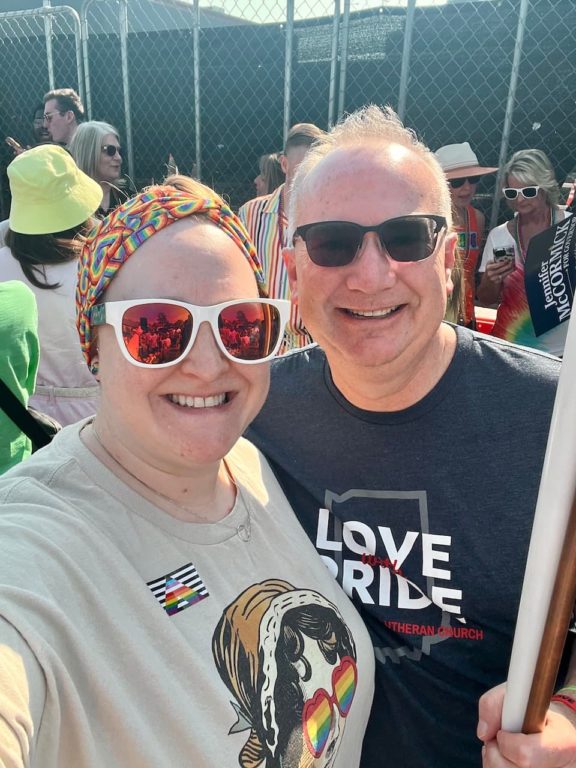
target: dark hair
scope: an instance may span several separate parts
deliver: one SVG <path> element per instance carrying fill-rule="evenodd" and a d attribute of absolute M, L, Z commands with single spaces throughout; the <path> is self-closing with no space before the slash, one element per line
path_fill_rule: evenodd
<path fill-rule="evenodd" d="M 44 103 L 42 102 L 38 102 L 40 103 L 37 103 L 32 112 L 32 120 L 36 119 L 36 113 L 41 111 L 43 115 L 44 111 Z"/>
<path fill-rule="evenodd" d="M 63 88 L 49 91 L 44 96 L 44 104 L 50 100 L 55 99 L 58 104 L 58 110 L 64 112 L 71 111 L 75 114 L 76 121 L 80 123 L 84 120 L 85 112 L 82 102 L 77 92 L 70 88 Z"/>
<path fill-rule="evenodd" d="M 291 127 L 287 135 L 284 150 L 285 155 L 290 149 L 303 146 L 308 147 L 312 146 L 312 144 L 325 135 L 324 131 L 313 124 L 309 123 L 299 123 Z"/>
<path fill-rule="evenodd" d="M 9 229 L 6 234 L 5 243 L 10 250 L 14 258 L 19 262 L 24 274 L 30 283 L 39 289 L 54 289 L 60 287 L 60 283 L 49 283 L 46 275 L 45 266 L 69 262 L 78 258 L 87 231 L 89 222 L 84 222 L 68 230 L 56 233 L 36 235 L 17 233 Z"/>

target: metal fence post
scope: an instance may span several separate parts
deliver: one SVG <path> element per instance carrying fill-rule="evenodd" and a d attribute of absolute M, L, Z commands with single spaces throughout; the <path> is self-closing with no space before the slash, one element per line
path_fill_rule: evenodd
<path fill-rule="evenodd" d="M 332 127 L 335 121 L 336 97 L 337 70 L 338 66 L 338 48 L 340 20 L 340 0 L 334 0 L 334 13 L 332 37 L 331 62 L 330 75 L 328 114 L 328 128 Z"/>
<path fill-rule="evenodd" d="M 490 221 L 490 229 L 496 226 L 500 202 L 499 192 L 503 176 L 503 167 L 507 158 L 510 135 L 514 108 L 518 83 L 520 63 L 522 56 L 523 43 L 530 0 L 521 0 L 518 21 L 514 52 L 503 130 L 498 164 L 499 168 L 497 175 L 495 187 L 495 193 L 492 205 Z"/>
<path fill-rule="evenodd" d="M 85 0 L 81 7 L 80 16 L 83 63 L 85 85 L 85 104 L 88 120 L 92 120 L 92 99 L 90 81 L 89 56 L 88 43 L 89 36 L 88 17 L 88 9 L 94 0 Z"/>
<path fill-rule="evenodd" d="M 341 54 L 340 75 L 339 88 L 338 111 L 338 121 L 342 118 L 344 111 L 348 51 L 350 16 L 350 0 L 344 0 L 341 42 Z"/>
<path fill-rule="evenodd" d="M 44 16 L 44 25 L 48 72 L 49 90 L 55 89 L 54 65 L 52 43 L 52 21 L 49 15 Z M 43 0 L 43 8 L 51 8 L 51 0 Z"/>
<path fill-rule="evenodd" d="M 120 0 L 119 7 L 119 19 L 122 74 L 125 118 L 125 124 L 127 151 L 128 167 L 129 175 L 132 180 L 135 178 L 134 169 L 133 142 L 130 97 L 128 63 L 128 11 L 127 0 Z"/>
<path fill-rule="evenodd" d="M 84 94 L 84 81 L 80 43 L 81 37 L 81 29 L 80 18 L 75 9 L 69 6 L 50 6 L 50 0 L 44 0 L 44 6 L 40 8 L 8 12 L 0 14 L 0 20 L 43 17 L 46 40 L 47 64 L 49 84 L 50 90 L 55 88 L 53 53 L 52 40 L 52 18 L 66 14 L 72 18 L 76 53 L 76 65 L 79 94 L 83 100 Z M 46 33 L 49 28 L 49 34 Z"/>
<path fill-rule="evenodd" d="M 293 41 L 294 27 L 294 0 L 287 0 L 286 11 L 286 30 L 285 53 L 284 101 L 283 143 L 285 144 L 291 121 L 291 92 Z"/>
<path fill-rule="evenodd" d="M 193 51 L 194 105 L 195 141 L 196 176 L 200 181 L 202 177 L 202 150 L 201 139 L 200 84 L 200 11 L 199 0 L 194 0 L 193 41 Z"/>
<path fill-rule="evenodd" d="M 408 0 L 405 25 L 403 46 L 398 101 L 398 115 L 403 122 L 405 116 L 410 65 L 410 56 L 412 48 L 412 44 L 415 14 L 415 9 L 417 0 Z"/>

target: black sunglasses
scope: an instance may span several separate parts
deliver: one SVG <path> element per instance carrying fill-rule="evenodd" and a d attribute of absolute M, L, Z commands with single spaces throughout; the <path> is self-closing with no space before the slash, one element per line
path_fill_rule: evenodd
<path fill-rule="evenodd" d="M 473 185 L 477 184 L 481 179 L 483 175 L 479 175 L 475 176 L 450 179 L 449 183 L 452 188 L 459 188 L 463 186 L 466 181 L 470 184 Z"/>
<path fill-rule="evenodd" d="M 338 267 L 350 264 L 360 249 L 365 235 L 369 232 L 376 232 L 382 245 L 392 260 L 399 262 L 415 262 L 423 260 L 432 255 L 436 249 L 439 235 L 447 225 L 446 217 L 424 214 L 416 214 L 394 218 L 373 226 L 363 226 L 352 222 L 338 221 L 331 221 L 308 224 L 299 227 L 295 230 L 294 239 L 299 236 L 305 243 L 308 254 L 312 262 L 321 267 Z"/>
<path fill-rule="evenodd" d="M 110 144 L 102 145 L 102 151 L 110 157 L 113 157 L 117 154 L 122 155 L 122 148 L 118 146 Z"/>

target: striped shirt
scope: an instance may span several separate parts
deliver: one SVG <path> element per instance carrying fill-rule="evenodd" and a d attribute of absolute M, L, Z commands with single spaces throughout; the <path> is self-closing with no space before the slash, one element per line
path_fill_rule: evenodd
<path fill-rule="evenodd" d="M 262 267 L 268 293 L 271 298 L 290 299 L 290 286 L 282 255 L 282 247 L 288 244 L 281 242 L 281 235 L 285 239 L 287 228 L 287 220 L 281 208 L 281 196 L 284 185 L 282 185 L 269 195 L 258 197 L 247 202 L 239 210 L 238 214 L 255 245 Z M 292 305 L 291 312 L 280 354 L 292 349 L 303 347 L 312 341 L 303 324 L 297 307 Z"/>

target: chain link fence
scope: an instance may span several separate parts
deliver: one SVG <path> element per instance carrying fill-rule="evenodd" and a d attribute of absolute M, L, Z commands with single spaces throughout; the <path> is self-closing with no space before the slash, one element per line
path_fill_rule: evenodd
<path fill-rule="evenodd" d="M 238 205 L 253 195 L 258 155 L 281 149 L 287 128 L 304 120 L 326 128 L 346 112 L 370 102 L 393 105 L 432 149 L 447 143 L 469 141 L 483 164 L 496 165 L 518 149 L 537 146 L 549 155 L 562 182 L 574 165 L 576 102 L 574 97 L 576 5 L 572 0 L 484 0 L 453 2 L 409 0 L 402 7 L 378 4 L 373 0 L 222 0 L 224 7 L 212 7 L 199 0 L 87 0 L 80 6 L 0 14 L 0 70 L 4 74 L 0 96 L 0 130 L 26 143 L 30 140 L 32 111 L 48 87 L 75 87 L 84 97 L 89 117 L 109 121 L 119 129 L 125 149 L 124 167 L 137 188 L 164 177 L 170 153 L 181 171 L 199 176 Z M 491 177 L 479 188 L 480 200 L 489 215 L 495 179 Z M 11 154 L 3 147 L 0 162 L 5 167 Z M 7 215 L 5 194 L 2 215 Z"/>

